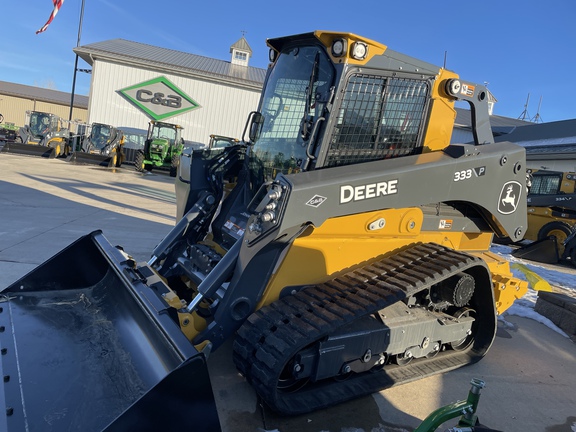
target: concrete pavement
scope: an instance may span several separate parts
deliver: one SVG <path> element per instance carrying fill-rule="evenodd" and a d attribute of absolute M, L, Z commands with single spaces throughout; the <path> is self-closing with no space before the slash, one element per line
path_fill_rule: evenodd
<path fill-rule="evenodd" d="M 231 343 L 226 344 L 209 358 L 210 372 L 223 431 L 244 431 L 277 430 L 281 432 L 360 431 L 383 432 L 413 430 L 431 411 L 445 404 L 466 398 L 471 378 L 481 378 L 488 384 L 482 393 L 478 413 L 481 421 L 492 428 L 510 432 L 519 431 L 574 432 L 576 422 L 576 344 L 545 326 L 528 319 L 509 316 L 501 320 L 495 342 L 485 359 L 473 366 L 401 386 L 328 409 L 302 416 L 289 418 L 279 417 L 262 406 L 251 388 L 237 372 L 231 360 Z M 120 245 L 138 261 L 147 260 L 153 248 L 174 225 L 175 203 L 173 179 L 163 173 L 139 174 L 131 166 L 115 169 L 73 165 L 63 161 L 5 154 L 0 155 L 0 290 L 81 236 L 100 228 L 111 243 Z"/>

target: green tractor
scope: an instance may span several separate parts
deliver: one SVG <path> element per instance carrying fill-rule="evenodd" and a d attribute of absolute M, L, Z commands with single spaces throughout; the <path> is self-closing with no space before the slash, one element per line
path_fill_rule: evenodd
<path fill-rule="evenodd" d="M 135 158 L 135 169 L 140 172 L 151 171 L 154 167 L 159 168 L 169 169 L 171 178 L 176 176 L 180 157 L 184 147 L 184 140 L 182 137 L 182 127 L 178 125 L 153 121 L 149 123 L 147 138 L 145 142 L 144 149 L 137 152 Z"/>

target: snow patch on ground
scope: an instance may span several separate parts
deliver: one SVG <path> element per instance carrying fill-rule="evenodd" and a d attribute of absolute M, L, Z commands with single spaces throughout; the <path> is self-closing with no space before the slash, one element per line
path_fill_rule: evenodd
<path fill-rule="evenodd" d="M 507 246 L 501 245 L 492 245 L 491 251 L 501 256 L 511 263 L 521 263 L 547 281 L 550 285 L 568 290 L 576 294 L 576 276 L 567 272 L 563 271 L 562 266 L 555 269 L 548 268 L 533 262 L 519 259 L 511 255 L 513 249 Z M 529 287 L 527 293 L 520 299 L 515 301 L 513 305 L 501 316 L 498 317 L 499 321 L 506 326 L 512 325 L 506 321 L 506 316 L 511 315 L 532 319 L 548 327 L 554 331 L 568 338 L 569 336 L 548 319 L 535 311 L 534 309 L 538 296 L 538 292 Z M 513 275 L 519 279 L 526 280 L 525 275 L 520 271 L 516 269 L 512 269 Z"/>

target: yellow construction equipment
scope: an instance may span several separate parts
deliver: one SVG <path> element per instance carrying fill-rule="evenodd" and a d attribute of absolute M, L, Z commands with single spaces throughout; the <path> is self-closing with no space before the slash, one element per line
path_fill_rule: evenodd
<path fill-rule="evenodd" d="M 120 167 L 125 159 L 123 148 L 125 142 L 125 138 L 122 130 L 112 126 L 100 123 L 93 123 L 90 127 L 90 133 L 82 137 L 78 147 L 69 156 L 67 161 L 77 164 L 93 164 L 106 167 Z"/>
<path fill-rule="evenodd" d="M 547 263 L 556 263 L 560 261 L 566 261 L 576 266 L 576 172 L 560 172 L 544 170 L 529 170 L 531 182 L 530 191 L 527 198 L 528 226 L 524 238 L 533 242 L 526 244 L 522 244 L 520 248 L 513 251 L 513 255 L 520 258 Z"/>
<path fill-rule="evenodd" d="M 576 172 L 561 172 L 541 170 L 535 170 L 531 172 L 532 178 L 532 183 L 528 197 L 528 228 L 524 238 L 535 241 L 544 239 L 550 236 L 555 236 L 559 247 L 559 254 L 563 252 L 563 243 L 573 230 L 576 223 Z"/>
<path fill-rule="evenodd" d="M 66 156 L 70 145 L 71 136 L 68 123 L 55 114 L 36 111 L 27 111 L 25 126 L 19 129 L 13 141 L 8 141 L 1 150 L 2 152 L 38 156 L 50 158 Z"/>
<path fill-rule="evenodd" d="M 456 73 L 396 52 L 382 44 L 354 34 L 318 31 L 268 40 L 271 61 L 258 109 L 249 115 L 241 142 L 236 145 L 182 154 L 176 181 L 178 223 L 152 252 L 149 262 L 135 263 L 126 252 L 111 246 L 100 231 L 87 235 L 3 291 L 0 344 L 8 350 L 2 358 L 4 374 L 21 377 L 6 385 L 5 403 L 11 407 L 10 430 L 22 430 L 24 422 L 44 431 L 49 418 L 52 430 L 218 430 L 204 359 L 233 337 L 233 362 L 269 408 L 289 416 L 320 409 L 390 387 L 477 362 L 488 352 L 496 334 L 496 317 L 526 292 L 527 283 L 514 278 L 507 261 L 489 251 L 494 235 L 520 241 L 527 229 L 525 150 L 512 143 L 494 143 L 489 121 L 486 87 L 461 80 Z M 450 144 L 457 100 L 470 103 L 475 144 Z"/>

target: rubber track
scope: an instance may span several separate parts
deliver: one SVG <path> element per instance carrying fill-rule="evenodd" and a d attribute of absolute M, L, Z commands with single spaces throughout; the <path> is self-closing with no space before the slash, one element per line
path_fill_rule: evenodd
<path fill-rule="evenodd" d="M 482 259 L 434 244 L 418 244 L 397 254 L 380 260 L 321 284 L 311 286 L 262 308 L 251 315 L 239 330 L 234 344 L 233 353 L 234 362 L 262 398 L 273 410 L 284 414 L 295 415 L 323 408 L 384 389 L 397 384 L 416 380 L 434 374 L 454 369 L 479 360 L 487 350 L 446 351 L 431 359 L 414 360 L 407 366 L 388 365 L 384 369 L 353 375 L 348 379 L 340 381 L 329 379 L 307 385 L 293 393 L 277 391 L 277 384 L 283 368 L 299 351 L 359 318 L 373 313 L 431 286 L 444 279 L 469 268 L 484 264 Z"/>

